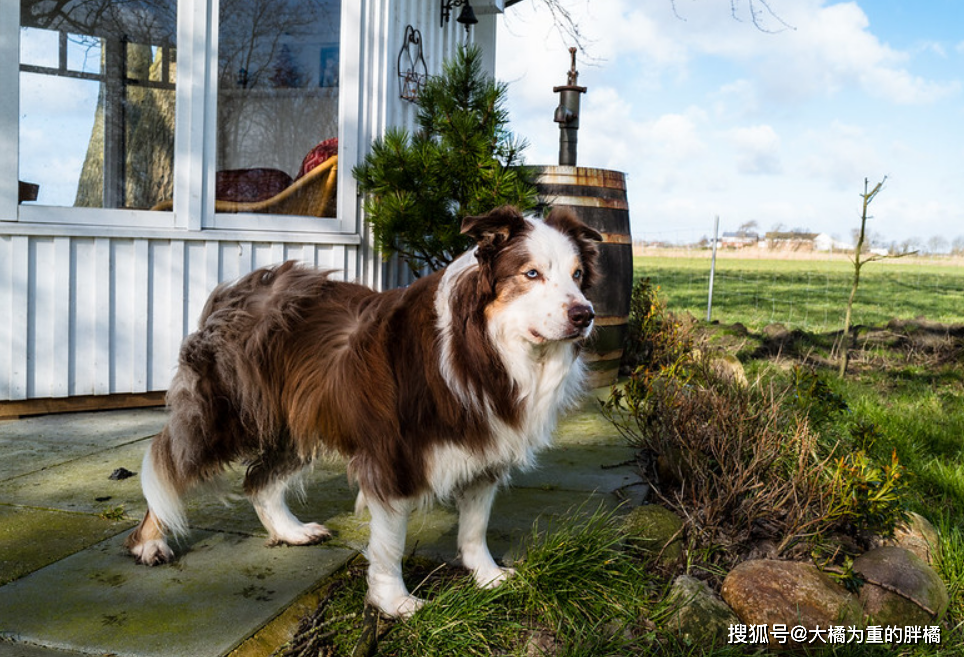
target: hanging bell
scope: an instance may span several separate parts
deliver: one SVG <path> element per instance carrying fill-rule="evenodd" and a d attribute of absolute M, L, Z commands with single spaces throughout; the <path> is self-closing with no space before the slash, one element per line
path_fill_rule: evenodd
<path fill-rule="evenodd" d="M 472 7 L 467 0 L 464 5 L 463 5 L 459 15 L 456 20 L 465 27 L 467 33 L 471 25 L 475 25 L 479 22 Z"/>

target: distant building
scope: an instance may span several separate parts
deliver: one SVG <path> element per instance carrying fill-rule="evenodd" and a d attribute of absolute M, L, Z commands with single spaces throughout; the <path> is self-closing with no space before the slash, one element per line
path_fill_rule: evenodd
<path fill-rule="evenodd" d="M 756 232 L 742 231 L 724 232 L 720 239 L 720 247 L 727 248 L 740 249 L 751 246 L 756 246 L 759 241 L 759 236 Z"/>
<path fill-rule="evenodd" d="M 852 244 L 836 239 L 825 233 L 821 233 L 814 238 L 813 243 L 813 250 L 821 252 L 838 252 L 853 251 L 854 248 Z"/>

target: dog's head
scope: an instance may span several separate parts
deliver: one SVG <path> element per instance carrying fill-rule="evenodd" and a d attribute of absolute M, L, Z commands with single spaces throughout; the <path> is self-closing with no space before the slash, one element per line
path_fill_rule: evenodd
<path fill-rule="evenodd" d="M 602 239 L 599 233 L 582 223 L 568 210 L 554 209 L 545 220 L 525 218 L 515 208 L 503 207 L 481 216 L 467 217 L 462 224 L 462 232 L 471 235 L 477 242 L 476 257 L 479 264 L 479 291 L 486 299 L 485 312 L 489 321 L 497 321 L 500 330 L 508 338 L 521 338 L 535 344 L 585 338 L 592 332 L 594 311 L 584 293 L 596 282 L 598 251 L 595 244 Z"/>

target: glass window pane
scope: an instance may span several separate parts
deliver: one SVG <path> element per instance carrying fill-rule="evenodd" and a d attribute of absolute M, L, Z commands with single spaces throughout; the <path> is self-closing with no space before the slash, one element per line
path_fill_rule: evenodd
<path fill-rule="evenodd" d="M 334 174 L 337 150 L 338 82 L 340 0 L 224 0 L 220 1 L 216 210 L 223 212 L 255 212 L 334 217 Z"/>
<path fill-rule="evenodd" d="M 172 197 L 174 130 L 176 0 L 63 0 L 59 2 L 21 0 L 20 131 L 20 180 L 39 185 L 38 203 L 46 205 L 145 209 Z"/>

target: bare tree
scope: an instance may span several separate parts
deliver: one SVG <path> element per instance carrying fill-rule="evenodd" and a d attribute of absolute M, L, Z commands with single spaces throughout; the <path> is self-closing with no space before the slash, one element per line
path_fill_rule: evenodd
<path fill-rule="evenodd" d="M 910 252 L 894 255 L 882 255 L 865 252 L 865 245 L 868 240 L 868 233 L 866 229 L 867 220 L 871 218 L 868 214 L 868 209 L 870 205 L 883 188 L 887 178 L 886 176 L 871 189 L 869 187 L 869 180 L 865 178 L 864 191 L 862 195 L 862 209 L 861 222 L 853 258 L 854 276 L 851 290 L 846 307 L 844 326 L 838 345 L 840 350 L 839 377 L 845 376 L 849 360 L 850 338 L 853 305 L 860 281 L 861 269 L 866 264 L 887 258 L 900 257 L 911 254 Z"/>
<path fill-rule="evenodd" d="M 921 238 L 913 236 L 904 240 L 900 244 L 900 253 L 907 253 L 916 252 L 920 250 L 922 243 Z"/>
<path fill-rule="evenodd" d="M 939 254 L 944 254 L 948 252 L 950 247 L 948 241 L 942 236 L 932 236 L 928 241 L 928 253 L 932 255 Z"/>
<path fill-rule="evenodd" d="M 770 0 L 728 0 L 731 15 L 735 21 L 743 22 L 747 16 L 750 22 L 762 32 L 773 33 L 796 29 L 788 23 L 772 8 Z M 575 44 L 582 53 L 586 51 L 586 39 L 565 3 L 565 0 L 532 0 L 544 6 L 553 18 L 555 26 L 564 39 Z M 676 0 L 669 0 L 675 14 L 680 20 L 686 20 L 679 10 Z M 505 9 L 517 4 L 524 0 L 505 0 Z"/>
<path fill-rule="evenodd" d="M 953 238 L 951 246 L 951 254 L 957 256 L 964 255 L 964 235 Z"/>
<path fill-rule="evenodd" d="M 763 32 L 772 33 L 795 29 L 780 16 L 771 6 L 769 0 L 729 0 L 731 17 L 735 20 L 742 22 L 745 16 L 749 16 L 750 20 L 755 27 Z M 674 12 L 679 19 L 686 20 L 679 13 L 676 0 L 670 0 Z"/>

